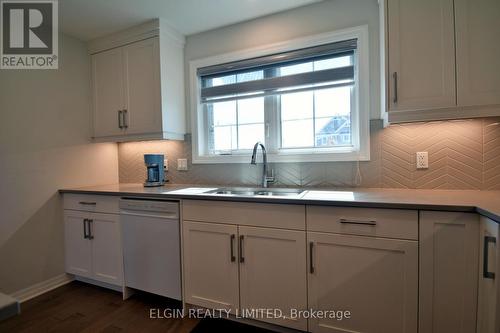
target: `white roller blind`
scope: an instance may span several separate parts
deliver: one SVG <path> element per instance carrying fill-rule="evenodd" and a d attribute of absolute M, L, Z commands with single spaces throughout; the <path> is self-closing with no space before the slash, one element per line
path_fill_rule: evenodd
<path fill-rule="evenodd" d="M 350 40 L 261 57 L 235 62 L 200 68 L 197 73 L 201 81 L 201 103 L 230 100 L 269 95 L 354 85 L 355 70 L 353 58 L 357 47 L 357 39 Z M 302 70 L 291 72 L 285 69 L 302 64 L 305 65 Z"/>

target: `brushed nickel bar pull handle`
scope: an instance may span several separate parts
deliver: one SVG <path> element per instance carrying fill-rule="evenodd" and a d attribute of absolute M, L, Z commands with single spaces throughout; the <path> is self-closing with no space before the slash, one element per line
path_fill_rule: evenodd
<path fill-rule="evenodd" d="M 87 229 L 87 225 L 88 219 L 83 219 L 83 229 L 84 239 L 88 239 Z"/>
<path fill-rule="evenodd" d="M 234 253 L 234 246 L 235 234 L 231 234 L 230 239 L 230 250 L 231 262 L 235 262 L 236 259 Z"/>
<path fill-rule="evenodd" d="M 489 272 L 488 268 L 489 254 L 489 243 L 496 244 L 496 237 L 486 236 L 484 237 L 483 260 L 483 277 L 486 278 L 491 279 L 495 279 L 495 273 L 493 272 Z"/>
<path fill-rule="evenodd" d="M 123 111 L 123 124 L 124 124 L 123 126 L 126 130 L 129 127 L 128 122 L 128 111 L 129 110 L 125 109 Z"/>
<path fill-rule="evenodd" d="M 82 205 L 96 205 L 96 202 L 92 202 L 80 201 L 79 204 Z"/>
<path fill-rule="evenodd" d="M 398 76 L 397 72 L 395 72 L 393 73 L 394 85 L 394 94 L 393 103 L 396 104 L 398 103 Z"/>
<path fill-rule="evenodd" d="M 93 232 L 92 233 L 93 227 L 93 219 L 89 219 L 88 222 L 88 227 L 89 225 L 88 229 L 89 233 L 88 234 L 88 239 L 90 240 L 94 239 Z"/>
<path fill-rule="evenodd" d="M 367 220 L 369 221 L 358 220 L 346 219 L 342 218 L 341 220 L 340 218 L 340 223 L 345 224 L 365 225 L 370 226 L 376 226 L 377 224 L 375 220 Z"/>
<path fill-rule="evenodd" d="M 243 246 L 244 236 L 242 235 L 240 235 L 239 240 L 239 254 L 240 258 L 239 262 L 242 263 L 243 263 L 245 259 L 243 253 Z"/>
<path fill-rule="evenodd" d="M 310 270 L 310 274 L 314 274 L 315 270 L 314 265 L 314 261 L 313 263 L 314 258 L 313 254 L 314 248 L 314 242 L 310 242 L 309 245 L 309 256 L 310 264 L 309 266 Z"/>
<path fill-rule="evenodd" d="M 118 126 L 121 130 L 123 128 L 122 121 L 122 112 L 123 112 L 122 110 L 118 110 Z"/>

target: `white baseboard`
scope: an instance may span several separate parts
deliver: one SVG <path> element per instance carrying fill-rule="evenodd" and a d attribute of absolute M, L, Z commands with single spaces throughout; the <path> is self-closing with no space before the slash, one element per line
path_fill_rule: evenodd
<path fill-rule="evenodd" d="M 61 274 L 45 281 L 35 284 L 31 286 L 15 292 L 12 294 L 10 296 L 16 299 L 21 303 L 31 299 L 42 294 L 68 283 L 74 280 L 73 276 L 68 274 Z"/>

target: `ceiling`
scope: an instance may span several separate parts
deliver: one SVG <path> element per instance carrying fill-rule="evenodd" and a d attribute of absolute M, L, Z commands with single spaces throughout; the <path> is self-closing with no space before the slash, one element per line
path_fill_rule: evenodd
<path fill-rule="evenodd" d="M 188 35 L 244 21 L 316 2 L 322 0 L 59 0 L 60 29 L 65 33 L 83 40 L 88 40 L 118 31 L 158 17 L 166 19 L 170 25 L 183 34 Z"/>

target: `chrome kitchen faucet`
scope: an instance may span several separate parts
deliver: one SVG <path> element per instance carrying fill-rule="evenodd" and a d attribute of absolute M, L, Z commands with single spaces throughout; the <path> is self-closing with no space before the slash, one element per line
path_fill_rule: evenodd
<path fill-rule="evenodd" d="M 254 146 L 251 160 L 251 164 L 256 165 L 256 160 L 257 150 L 260 145 L 262 151 L 263 157 L 263 170 L 262 183 L 262 187 L 266 188 L 268 187 L 268 183 L 276 181 L 273 174 L 273 170 L 271 168 L 271 176 L 268 176 L 267 169 L 267 155 L 265 146 L 261 142 L 257 142 Z"/>

